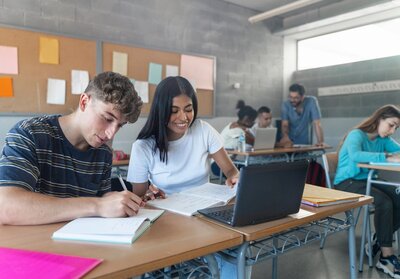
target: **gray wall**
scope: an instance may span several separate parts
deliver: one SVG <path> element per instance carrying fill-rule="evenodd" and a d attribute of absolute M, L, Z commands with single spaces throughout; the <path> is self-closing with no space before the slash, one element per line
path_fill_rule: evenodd
<path fill-rule="evenodd" d="M 308 94 L 317 96 L 318 87 L 323 87 L 373 82 L 392 80 L 400 79 L 400 56 L 390 57 L 335 66 L 299 71 L 295 72 L 293 76 L 293 81 L 300 82 L 305 86 Z M 364 117 L 368 116 L 379 107 L 386 104 L 400 104 L 400 91 L 388 91 L 386 92 L 380 92 L 356 94 L 318 97 L 323 117 L 331 118 L 338 117 Z"/>
<path fill-rule="evenodd" d="M 77 36 L 82 36 L 151 48 L 187 53 L 210 55 L 217 57 L 216 110 L 216 116 L 233 116 L 235 112 L 234 106 L 239 98 L 245 99 L 247 103 L 254 106 L 267 105 L 277 112 L 282 98 L 283 41 L 281 37 L 273 36 L 264 23 L 252 25 L 246 20 L 256 12 L 223 1 L 213 0 L 91 0 L 76 1 L 70 0 L 0 0 L 0 24 L 10 25 Z M 233 89 L 232 85 L 238 81 L 241 85 L 240 89 Z"/>

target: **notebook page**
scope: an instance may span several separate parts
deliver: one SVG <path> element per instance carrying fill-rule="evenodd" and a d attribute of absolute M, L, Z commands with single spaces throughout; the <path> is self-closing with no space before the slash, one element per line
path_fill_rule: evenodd
<path fill-rule="evenodd" d="M 181 194 L 190 195 L 200 197 L 207 197 L 205 198 L 213 199 L 227 203 L 236 196 L 236 191 L 237 187 L 230 188 L 229 186 L 210 183 L 206 183 L 202 185 L 197 187 L 192 188 L 183 192 L 181 192 Z"/>
<path fill-rule="evenodd" d="M 202 209 L 222 203 L 214 199 L 210 199 L 202 197 L 187 195 L 181 193 L 177 193 L 166 197 L 166 199 L 158 199 L 146 202 L 152 206 L 188 216 L 196 214 L 198 209 Z"/>

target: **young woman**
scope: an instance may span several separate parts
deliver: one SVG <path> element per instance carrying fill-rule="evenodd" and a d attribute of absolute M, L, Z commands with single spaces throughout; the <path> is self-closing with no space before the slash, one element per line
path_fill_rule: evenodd
<path fill-rule="evenodd" d="M 227 177 L 226 184 L 232 186 L 237 182 L 238 172 L 223 147 L 222 140 L 216 130 L 207 123 L 196 118 L 198 106 L 195 90 L 185 78 L 179 77 L 169 77 L 160 82 L 156 89 L 153 103 L 146 123 L 139 134 L 137 142 L 133 143 L 127 179 L 133 183 L 133 191 L 141 197 L 146 193 L 154 198 L 151 193 L 170 194 L 203 184 L 209 181 L 210 158 L 214 159 Z M 150 183 L 157 186 L 161 192 L 152 186 L 148 189 Z"/>
<path fill-rule="evenodd" d="M 236 108 L 239 109 L 237 115 L 239 119 L 235 122 L 231 122 L 225 127 L 221 133 L 224 143 L 225 148 L 232 149 L 237 149 L 238 139 L 241 135 L 245 135 L 246 144 L 253 145 L 254 143 L 254 135 L 250 131 L 257 117 L 257 111 L 250 106 L 245 105 L 244 100 L 239 100 L 237 104 Z"/>
<path fill-rule="evenodd" d="M 400 162 L 400 155 L 393 152 L 400 152 L 400 144 L 391 138 L 400 124 L 400 109 L 393 105 L 387 105 L 376 110 L 373 114 L 354 129 L 348 133 L 339 149 L 339 158 L 337 170 L 334 182 L 336 189 L 357 193 L 365 194 L 366 188 L 366 181 L 368 174 L 368 170 L 360 168 L 356 164 L 364 162 Z M 376 184 L 371 187 L 371 194 L 374 198 L 375 209 L 374 220 L 377 241 L 374 245 L 374 251 L 378 252 L 380 247 L 381 254 L 376 266 L 378 270 L 385 272 L 394 278 L 400 278 L 400 261 L 394 254 L 392 246 L 393 237 L 393 233 L 399 229 L 400 223 L 400 195 L 396 194 L 396 187 Z"/>

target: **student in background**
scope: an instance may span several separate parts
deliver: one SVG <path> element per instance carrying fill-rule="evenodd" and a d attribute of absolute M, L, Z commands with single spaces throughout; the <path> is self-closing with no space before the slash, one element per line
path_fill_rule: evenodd
<path fill-rule="evenodd" d="M 270 108 L 266 106 L 263 106 L 259 108 L 257 112 L 257 120 L 256 122 L 250 130 L 250 132 L 254 135 L 255 135 L 256 129 L 259 128 L 271 128 L 273 127 L 272 122 L 272 114 Z"/>
<path fill-rule="evenodd" d="M 231 122 L 222 130 L 221 134 L 224 143 L 224 147 L 230 149 L 236 149 L 238 144 L 238 140 L 241 135 L 245 135 L 245 140 L 247 144 L 252 145 L 254 144 L 254 135 L 250 131 L 250 129 L 254 124 L 257 114 L 256 110 L 249 106 L 245 105 L 244 101 L 239 100 L 237 106 L 239 109 L 237 115 L 239 119 L 235 122 Z"/>
<path fill-rule="evenodd" d="M 387 105 L 378 109 L 368 118 L 347 134 L 343 142 L 339 148 L 339 159 L 334 182 L 336 189 L 357 193 L 365 194 L 368 170 L 357 167 L 357 163 L 374 162 L 400 162 L 400 155 L 391 152 L 400 152 L 400 144 L 391 138 L 400 124 L 400 109 L 392 105 Z M 378 252 L 380 247 L 381 255 L 376 265 L 377 269 L 382 271 L 395 278 L 400 278 L 400 261 L 395 255 L 392 247 L 393 233 L 399 229 L 400 225 L 400 196 L 396 192 L 397 187 L 387 185 L 373 184 L 371 190 L 371 196 L 373 196 L 375 206 L 374 221 L 376 232 L 376 241 L 373 246 L 373 257 Z"/>
<path fill-rule="evenodd" d="M 238 178 L 238 171 L 228 156 L 224 148 L 219 134 L 212 126 L 201 120 L 197 119 L 198 104 L 195 91 L 186 78 L 179 77 L 169 77 L 160 82 L 156 89 L 154 98 L 146 124 L 140 132 L 137 141 L 133 144 L 127 179 L 133 183 L 133 191 L 140 196 L 145 194 L 154 198 L 153 194 L 163 194 L 162 190 L 169 194 L 182 191 L 209 182 L 210 166 L 210 157 L 214 160 L 223 171 L 227 178 L 226 184 L 230 186 L 234 185 Z M 153 184 L 149 188 L 149 180 Z"/>
<path fill-rule="evenodd" d="M 317 145 L 323 145 L 324 141 L 323 132 L 320 121 L 321 115 L 317 99 L 313 96 L 305 96 L 305 90 L 303 86 L 299 84 L 292 84 L 289 89 L 289 99 L 282 104 L 281 119 L 282 119 L 281 130 L 282 136 L 279 145 L 284 146 L 290 146 L 293 144 L 312 144 L 312 138 L 310 138 L 310 124 L 312 123 L 317 139 Z"/>
<path fill-rule="evenodd" d="M 143 201 L 131 192 L 110 192 L 110 177 L 112 161 L 112 152 L 106 144 L 124 124 L 136 122 L 141 110 L 142 102 L 129 79 L 113 72 L 106 72 L 98 75 L 90 82 L 84 93 L 81 94 L 78 107 L 73 113 L 64 116 L 56 115 L 39 116 L 17 123 L 7 135 L 0 161 L 0 224 L 25 225 L 44 224 L 65 221 L 80 217 L 93 216 L 118 217 L 135 215 Z"/>

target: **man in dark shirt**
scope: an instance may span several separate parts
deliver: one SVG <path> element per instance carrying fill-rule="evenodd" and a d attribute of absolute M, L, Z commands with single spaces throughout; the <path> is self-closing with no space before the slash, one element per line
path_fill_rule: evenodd
<path fill-rule="evenodd" d="M 0 224 L 43 224 L 70 220 L 75 218 L 89 216 L 118 217 L 135 215 L 143 203 L 141 198 L 130 192 L 111 192 L 110 176 L 112 164 L 112 151 L 106 144 L 124 124 L 136 122 L 141 110 L 142 102 L 129 79 L 114 72 L 106 72 L 98 75 L 90 82 L 85 92 L 81 94 L 78 107 L 73 113 L 64 116 L 52 115 L 36 117 L 17 123 L 6 136 L 6 141 L 0 159 Z"/>

